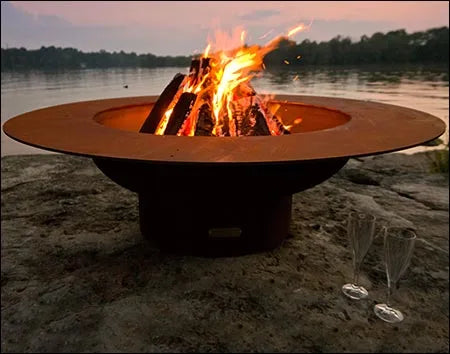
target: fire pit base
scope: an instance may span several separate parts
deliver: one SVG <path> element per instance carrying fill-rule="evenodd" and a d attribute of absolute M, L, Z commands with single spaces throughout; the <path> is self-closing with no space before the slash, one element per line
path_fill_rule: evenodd
<path fill-rule="evenodd" d="M 292 125 L 291 133 L 279 136 L 250 136 L 230 137 L 158 135 L 139 133 L 143 123 L 157 100 L 157 96 L 110 99 L 80 102 L 50 107 L 27 113 L 8 120 L 3 127 L 5 133 L 20 142 L 54 151 L 90 157 L 104 174 L 119 185 L 139 194 L 140 204 L 140 225 L 143 234 L 155 240 L 163 250 L 210 256 L 243 254 L 273 249 L 278 246 L 287 235 L 291 210 L 291 196 L 325 181 L 339 171 L 351 157 L 367 156 L 410 148 L 437 138 L 445 131 L 445 123 L 438 118 L 422 112 L 407 108 L 367 101 L 325 97 L 276 95 L 271 102 L 277 106 L 283 124 Z"/>
<path fill-rule="evenodd" d="M 155 241 L 158 247 L 164 251 L 188 255 L 215 256 L 227 256 L 240 255 L 270 250 L 278 247 L 288 234 L 291 211 L 291 202 L 293 194 L 312 187 L 328 179 L 343 167 L 348 159 L 342 158 L 295 162 L 287 164 L 167 164 L 95 158 L 94 162 L 101 171 L 115 182 L 139 195 L 140 228 L 143 235 Z"/>
<path fill-rule="evenodd" d="M 276 196 L 272 195 L 258 196 L 246 196 L 238 199 L 234 196 L 213 198 L 212 196 L 178 195 L 172 199 L 164 195 L 139 193 L 140 228 L 143 235 L 155 241 L 161 250 L 169 252 L 202 256 L 233 256 L 269 250 L 278 247 L 288 234 L 291 213 L 292 195 Z"/>

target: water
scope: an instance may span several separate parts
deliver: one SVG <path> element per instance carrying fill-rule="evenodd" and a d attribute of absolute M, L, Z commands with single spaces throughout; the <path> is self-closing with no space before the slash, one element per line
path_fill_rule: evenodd
<path fill-rule="evenodd" d="M 348 98 L 369 100 L 393 104 L 416 109 L 435 115 L 445 121 L 448 128 L 449 106 L 449 90 L 448 67 L 383 67 L 360 68 L 323 67 L 265 72 L 262 77 L 255 78 L 252 83 L 258 93 L 298 94 Z M 2 124 L 11 117 L 39 108 L 77 101 L 132 96 L 159 95 L 177 72 L 187 73 L 187 68 L 158 68 L 152 69 L 134 68 L 124 69 L 90 69 L 47 72 L 43 71 L 11 72 L 1 74 L 1 120 Z M 47 153 L 47 151 L 33 148 L 10 139 L 2 131 L 1 140 L 1 156 L 34 153 Z M 413 152 L 425 149 L 420 147 L 402 151 Z"/>

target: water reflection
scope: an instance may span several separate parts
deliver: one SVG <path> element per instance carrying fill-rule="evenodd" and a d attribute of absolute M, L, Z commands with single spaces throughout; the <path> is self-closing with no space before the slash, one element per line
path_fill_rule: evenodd
<path fill-rule="evenodd" d="M 405 82 L 408 80 L 414 82 L 432 82 L 437 86 L 441 86 L 448 87 L 448 67 L 431 67 L 427 68 L 421 67 L 407 67 L 403 69 L 396 67 L 385 67 L 369 66 L 367 67 L 352 68 L 344 67 L 306 67 L 293 69 L 287 68 L 282 68 L 267 70 L 264 75 L 270 83 L 277 85 L 282 85 L 291 84 L 295 76 L 303 79 L 306 84 L 312 81 L 316 82 L 341 83 L 345 83 L 349 80 L 357 80 L 359 84 L 368 85 L 375 83 L 379 83 L 385 85 L 397 85 Z"/>

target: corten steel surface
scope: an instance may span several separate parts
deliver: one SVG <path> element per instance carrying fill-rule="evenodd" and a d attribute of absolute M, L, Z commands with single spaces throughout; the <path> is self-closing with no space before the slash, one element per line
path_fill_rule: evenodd
<path fill-rule="evenodd" d="M 89 101 L 66 104 L 42 109 L 23 114 L 7 121 L 3 127 L 5 133 L 12 138 L 29 145 L 49 150 L 93 157 L 102 157 L 170 163 L 227 163 L 254 162 L 267 163 L 311 160 L 327 158 L 361 156 L 405 149 L 429 141 L 442 134 L 445 128 L 444 122 L 433 116 L 419 111 L 397 106 L 357 100 L 308 96 L 294 96 L 278 95 L 275 100 L 292 102 L 278 111 L 285 125 L 296 118 L 296 111 L 315 115 L 314 120 L 319 121 L 337 109 L 337 115 L 350 118 L 348 122 L 329 129 L 309 131 L 305 134 L 294 134 L 277 137 L 268 136 L 252 137 L 194 137 L 160 136 L 137 133 L 137 128 L 143 121 L 151 106 L 149 102 L 156 101 L 157 96 L 123 98 Z M 135 120 L 122 130 L 100 124 L 94 118 L 100 111 L 140 105 L 143 113 L 134 115 Z M 323 109 L 314 107 L 328 107 Z"/>
<path fill-rule="evenodd" d="M 291 197 L 293 193 L 309 188 L 324 181 L 342 168 L 350 157 L 363 156 L 400 150 L 418 145 L 440 136 L 445 130 L 444 122 L 433 116 L 416 110 L 373 102 L 325 97 L 279 95 L 273 100 L 282 105 L 277 112 L 286 126 L 299 117 L 303 121 L 291 129 L 292 135 L 247 137 L 193 137 L 161 136 L 137 133 L 157 96 L 111 99 L 73 103 L 51 107 L 27 113 L 11 119 L 3 125 L 6 134 L 14 139 L 33 146 L 55 151 L 91 157 L 99 168 L 116 183 L 139 194 L 140 227 L 143 234 L 156 240 L 161 247 L 168 250 L 207 255 L 223 255 L 240 254 L 273 248 L 279 245 L 287 234 L 291 210 Z"/>

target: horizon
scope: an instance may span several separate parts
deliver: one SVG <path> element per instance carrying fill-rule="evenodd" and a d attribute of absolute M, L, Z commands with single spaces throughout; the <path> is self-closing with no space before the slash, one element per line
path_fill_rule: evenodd
<path fill-rule="evenodd" d="M 39 47 L 34 48 L 18 47 L 1 47 L 2 50 L 15 49 L 21 49 L 23 48 L 29 51 L 41 50 L 39 49 L 44 48 L 54 47 L 58 49 L 73 49 L 83 53 L 95 52 L 99 52 L 105 49 L 101 49 L 94 51 L 85 51 L 78 48 L 72 47 L 66 47 L 58 46 L 50 44 L 51 45 L 43 45 Z M 166 55 L 157 55 L 151 52 L 143 53 L 137 53 L 130 51 L 125 51 L 121 49 L 119 50 L 104 50 L 108 53 L 118 53 L 123 52 L 126 54 L 130 54 L 134 53 L 138 55 L 146 55 L 165 56 L 174 57 L 179 56 L 184 57 L 188 57 L 201 54 L 201 52 L 194 53 L 188 54 Z M 449 26 L 442 26 L 438 27 L 433 27 L 420 31 L 409 32 L 402 28 L 394 29 L 389 31 L 383 32 L 379 31 L 378 33 L 387 34 L 388 32 L 405 30 L 408 35 L 418 32 L 424 32 L 435 29 L 444 27 L 449 29 Z M 361 37 L 357 39 L 352 38 L 337 34 L 334 38 L 340 37 L 343 38 L 351 38 L 352 43 L 356 43 L 360 41 Z M 332 38 L 329 40 L 325 40 L 321 41 L 311 40 L 311 42 L 321 43 L 322 42 L 329 42 Z M 306 38 L 300 41 L 293 41 L 297 43 L 295 44 L 300 44 L 303 40 L 307 40 L 309 38 Z M 250 45 L 247 42 L 246 45 Z M 364 36 L 364 34 L 360 36 Z"/>
<path fill-rule="evenodd" d="M 240 26 L 248 32 L 247 44 L 264 44 L 269 37 L 263 40 L 257 39 L 271 30 L 271 37 L 285 32 L 299 23 L 313 23 L 308 32 L 300 32 L 292 38 L 297 44 L 306 39 L 317 42 L 328 41 L 338 35 L 351 38 L 352 42 L 358 42 L 362 35 L 370 36 L 377 32 L 385 33 L 403 29 L 408 33 L 449 26 L 448 3 L 443 1 L 425 2 L 278 2 L 132 2 L 52 2 L 46 1 L 28 2 L 2 1 L 1 42 L 2 49 L 19 48 L 34 50 L 44 47 L 74 48 L 82 52 L 96 52 L 100 51 L 151 54 L 158 56 L 188 56 L 201 53 L 217 27 L 228 33 Z"/>

